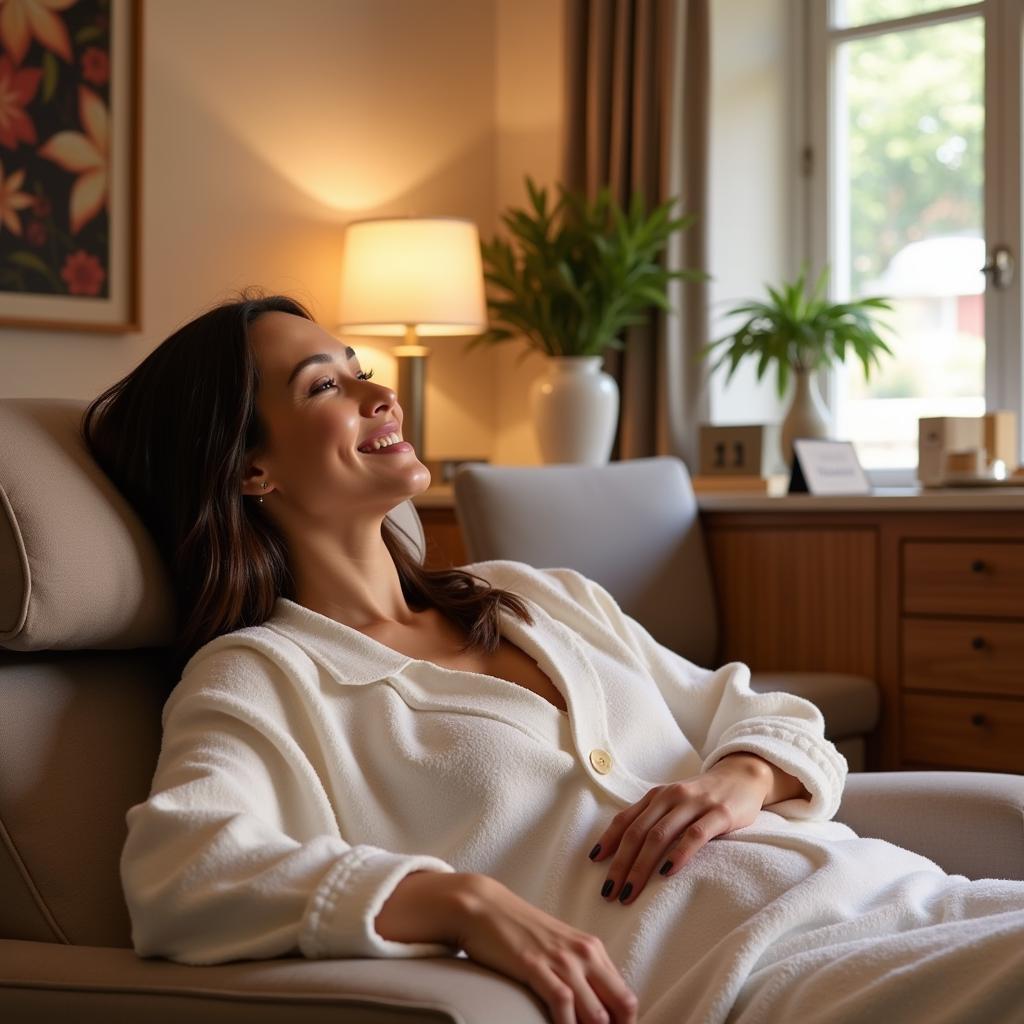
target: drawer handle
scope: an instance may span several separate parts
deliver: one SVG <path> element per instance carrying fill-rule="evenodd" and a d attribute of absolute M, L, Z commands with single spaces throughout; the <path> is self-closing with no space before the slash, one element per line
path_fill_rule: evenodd
<path fill-rule="evenodd" d="M 974 636 L 971 641 L 971 645 L 973 649 L 979 651 L 985 648 L 986 642 L 982 636 Z"/>
<path fill-rule="evenodd" d="M 975 713 L 971 715 L 970 721 L 973 726 L 982 727 L 987 724 L 987 719 L 985 715 L 981 713 Z"/>
<path fill-rule="evenodd" d="M 971 570 L 976 573 L 984 572 L 986 568 L 986 563 L 980 559 L 976 559 L 971 564 Z"/>

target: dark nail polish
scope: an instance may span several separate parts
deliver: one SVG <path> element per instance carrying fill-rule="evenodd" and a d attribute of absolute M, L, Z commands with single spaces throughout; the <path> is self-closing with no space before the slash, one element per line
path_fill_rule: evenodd
<path fill-rule="evenodd" d="M 662 866 L 660 870 L 660 875 L 665 875 L 670 870 L 672 866 L 672 862 L 668 859 Z"/>
<path fill-rule="evenodd" d="M 627 882 L 624 886 L 618 898 L 620 902 L 624 902 L 629 896 L 633 888 L 632 883 Z"/>
<path fill-rule="evenodd" d="M 613 880 L 607 880 L 604 885 L 601 892 L 602 897 L 607 897 L 610 893 L 614 885 Z"/>
<path fill-rule="evenodd" d="M 591 851 L 588 857 L 593 860 L 599 853 L 601 849 L 601 844 L 596 844 Z"/>

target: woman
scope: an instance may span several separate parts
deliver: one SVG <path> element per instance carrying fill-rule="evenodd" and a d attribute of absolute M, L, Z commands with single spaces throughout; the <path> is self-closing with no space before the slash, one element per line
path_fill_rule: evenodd
<path fill-rule="evenodd" d="M 496 561 L 442 573 L 422 570 L 386 513 L 429 486 L 429 473 L 401 437 L 402 413 L 393 393 L 292 299 L 245 295 L 186 324 L 88 408 L 82 428 L 92 452 L 147 522 L 173 575 L 179 605 L 181 678 L 165 706 L 163 743 L 149 799 L 129 811 L 122 875 L 137 953 L 199 964 L 300 953 L 308 957 L 461 955 L 522 981 L 540 995 L 555 1022 L 860 1021 L 875 1013 L 905 1021 L 1012 1020 L 1024 1002 L 1024 884 L 948 876 L 930 861 L 832 822 L 847 771 L 812 704 L 785 693 L 754 694 L 744 665 L 700 669 L 657 644 L 600 586 L 572 571 Z M 949 990 L 951 976 L 970 978 L 970 987 Z"/>

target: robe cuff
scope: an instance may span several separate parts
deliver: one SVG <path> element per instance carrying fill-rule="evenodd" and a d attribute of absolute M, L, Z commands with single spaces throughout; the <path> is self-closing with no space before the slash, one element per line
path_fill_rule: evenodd
<path fill-rule="evenodd" d="M 768 806 L 773 812 L 787 818 L 830 820 L 838 810 L 848 769 L 846 760 L 829 740 L 812 736 L 785 726 L 771 723 L 770 719 L 740 722 L 723 734 L 720 741 L 704 761 L 700 771 L 705 771 L 728 754 L 746 752 L 758 755 L 800 781 L 812 799 L 788 799 Z"/>
<path fill-rule="evenodd" d="M 452 956 L 457 950 L 447 944 L 431 942 L 401 942 L 383 938 L 375 931 L 375 919 L 401 880 L 413 871 L 428 870 L 452 873 L 455 869 L 450 864 L 434 856 L 397 854 L 368 844 L 361 844 L 352 847 L 341 856 L 324 877 L 309 901 L 299 936 L 299 949 L 306 958 L 346 958 L 351 957 L 396 958 Z"/>

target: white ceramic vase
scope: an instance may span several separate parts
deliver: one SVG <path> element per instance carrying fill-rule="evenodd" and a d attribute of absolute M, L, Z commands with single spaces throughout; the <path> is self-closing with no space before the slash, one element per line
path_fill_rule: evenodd
<path fill-rule="evenodd" d="M 530 408 L 544 463 L 580 463 L 600 465 L 608 462 L 614 440 L 619 410 L 619 390 L 615 379 L 601 369 L 602 357 L 598 356 L 547 357 L 546 372 L 532 383 L 530 394 Z"/>
<path fill-rule="evenodd" d="M 783 456 L 788 466 L 792 466 L 793 452 L 792 443 L 795 438 L 806 438 L 829 439 L 832 435 L 832 426 L 828 412 L 821 399 L 814 373 L 806 370 L 793 370 L 794 390 L 791 404 L 782 425 L 780 440 Z"/>

